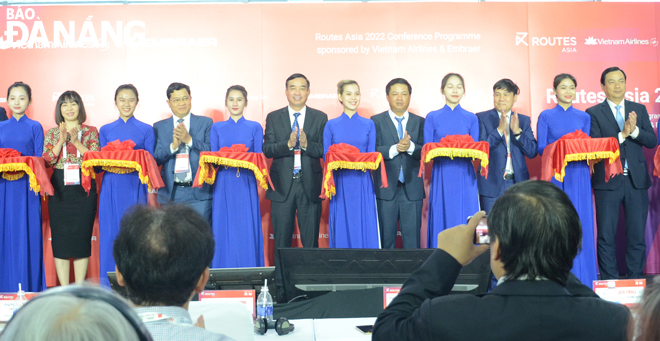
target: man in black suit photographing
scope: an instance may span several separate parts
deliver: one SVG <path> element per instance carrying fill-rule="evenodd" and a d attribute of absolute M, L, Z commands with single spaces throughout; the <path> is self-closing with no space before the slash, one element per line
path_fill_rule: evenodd
<path fill-rule="evenodd" d="M 310 92 L 308 79 L 303 74 L 293 74 L 287 79 L 285 92 L 289 105 L 267 114 L 263 152 L 266 157 L 273 158 L 270 173 L 274 189 L 268 189 L 265 197 L 271 201 L 271 217 L 275 241 L 275 260 L 277 264 L 277 249 L 283 247 L 291 247 L 296 215 L 297 217 L 303 247 L 317 247 L 322 204 L 320 196 L 323 170 L 320 161 L 323 156 L 323 132 L 328 116 L 320 111 L 307 107 L 306 102 Z"/>
<path fill-rule="evenodd" d="M 605 179 L 604 161 L 595 164 L 592 179 L 592 186 L 594 191 L 598 232 L 597 243 L 598 262 L 602 280 L 619 279 L 616 257 L 616 235 L 620 207 L 623 203 L 626 220 L 626 237 L 627 241 L 626 256 L 627 271 L 626 278 L 643 278 L 646 255 L 645 230 L 649 205 L 648 196 L 648 188 L 652 185 L 642 147 L 653 148 L 657 145 L 657 137 L 652 127 L 645 105 L 625 100 L 626 86 L 626 75 L 619 67 L 610 67 L 602 72 L 600 81 L 602 89 L 608 97 L 605 101 L 586 110 L 591 117 L 591 137 L 597 138 L 606 137 L 614 137 L 619 141 L 620 159 L 624 174 L 615 176 L 610 179 Z"/>
<path fill-rule="evenodd" d="M 484 211 L 476 213 L 469 223 L 445 230 L 438 235 L 438 249 L 405 282 L 400 292 L 378 318 L 374 327 L 373 340 L 588 340 L 622 340 L 632 336 L 633 328 L 628 325 L 632 319 L 629 310 L 624 306 L 602 300 L 570 274 L 574 259 L 580 247 L 582 231 L 578 215 L 568 196 L 556 186 L 547 181 L 525 181 L 511 186 L 494 204 L 488 217 L 490 240 L 490 263 L 492 271 L 499 280 L 499 284 L 489 293 L 482 295 L 449 295 L 462 267 L 488 249 L 488 245 L 474 245 L 473 240 L 478 222 L 484 215 Z"/>
<path fill-rule="evenodd" d="M 421 153 L 424 141 L 423 133 L 424 129 L 424 118 L 409 112 L 408 107 L 410 103 L 412 88 L 408 81 L 402 78 L 394 78 L 386 86 L 386 94 L 390 109 L 382 113 L 372 116 L 377 131 L 376 144 L 376 150 L 382 154 L 387 174 L 388 187 L 383 188 L 380 171 L 371 172 L 374 178 L 382 248 L 394 248 L 397 234 L 397 228 L 400 227 L 404 248 L 420 248 L 420 232 L 423 200 L 425 196 L 423 178 L 418 177 Z"/>

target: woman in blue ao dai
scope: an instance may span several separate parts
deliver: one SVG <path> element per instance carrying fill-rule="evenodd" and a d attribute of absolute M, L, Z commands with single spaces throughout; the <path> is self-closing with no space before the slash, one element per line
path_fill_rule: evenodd
<path fill-rule="evenodd" d="M 213 206 L 212 221 L 214 237 L 216 242 L 215 253 L 212 263 L 212 268 L 259 267 L 264 266 L 264 254 L 262 224 L 256 178 L 252 170 L 241 168 L 219 166 L 213 188 Z M 211 151 L 217 151 L 223 147 L 230 147 L 235 144 L 244 144 L 250 153 L 261 153 L 263 142 L 263 129 L 259 123 L 246 120 L 243 116 L 244 109 L 247 105 L 247 92 L 243 86 L 235 85 L 230 87 L 227 91 L 225 104 L 230 115 L 226 121 L 213 124 L 211 131 Z"/>
<path fill-rule="evenodd" d="M 43 258 L 41 199 L 39 194 L 35 194 L 30 188 L 28 175 L 26 173 L 22 178 L 10 181 L 0 177 L 0 292 L 16 292 L 21 284 L 22 290 L 30 292 L 38 292 L 46 289 Z M 29 86 L 21 82 L 17 82 L 9 87 L 7 97 L 7 104 L 12 116 L 7 120 L 0 123 L 0 148 L 10 148 L 20 152 L 22 156 L 42 156 L 44 137 L 43 128 L 39 122 L 30 119 L 24 114 L 31 102 L 31 90 Z"/>
<path fill-rule="evenodd" d="M 462 158 L 436 157 L 433 161 L 431 183 L 429 191 L 428 226 L 428 248 L 437 248 L 437 234 L 446 229 L 465 223 L 467 218 L 479 210 L 477 181 L 472 159 Z M 464 94 L 464 82 L 462 76 L 451 72 L 442 79 L 441 89 L 446 101 L 446 105 L 440 109 L 429 113 L 426 117 L 424 129 L 424 143 L 438 142 L 447 135 L 469 135 L 477 142 L 479 138 L 479 123 L 476 115 L 463 109 L 459 104 Z"/>
<path fill-rule="evenodd" d="M 597 268 L 594 235 L 594 216 L 590 169 L 587 161 L 576 161 L 567 163 L 562 183 L 553 178 L 551 181 L 566 193 L 575 207 L 580 218 L 583 231 L 582 236 L 582 248 L 579 254 L 575 258 L 572 271 L 580 280 L 584 284 L 591 286 L 592 281 L 597 279 Z M 576 94 L 576 87 L 577 83 L 574 77 L 568 74 L 561 74 L 555 77 L 553 85 L 558 104 L 554 108 L 543 111 L 540 115 L 537 125 L 538 151 L 542 155 L 547 145 L 555 142 L 564 135 L 580 130 L 586 134 L 590 135 L 590 117 L 587 113 L 574 108 L 572 104 Z"/>
<path fill-rule="evenodd" d="M 330 199 L 329 212 L 329 246 L 333 248 L 380 248 L 380 239 L 374 188 L 370 171 L 340 169 L 333 172 L 337 194 Z M 360 102 L 360 92 L 358 83 L 349 79 L 338 82 L 338 89 L 339 101 L 343 104 L 344 110 L 341 116 L 328 121 L 324 129 L 324 156 L 328 151 L 329 147 L 334 144 L 345 143 L 358 148 L 361 153 L 375 152 L 376 134 L 376 128 L 372 120 L 362 117 L 356 112 Z"/>
<path fill-rule="evenodd" d="M 146 204 L 148 199 L 148 190 L 147 185 L 141 183 L 137 171 L 124 174 L 111 173 L 106 171 L 103 176 L 99 200 L 99 206 L 98 213 L 99 217 L 100 251 L 100 280 L 102 285 L 109 287 L 109 283 L 106 273 L 110 271 L 115 271 L 115 264 L 112 251 L 112 246 L 119 229 L 120 220 L 126 210 L 131 206 L 137 204 Z M 139 100 L 137 89 L 131 83 L 119 86 L 115 93 L 115 102 L 120 114 L 117 120 L 101 127 L 99 134 L 101 148 L 105 147 L 108 143 L 117 140 L 123 141 L 132 140 L 135 144 L 134 150 L 143 149 L 153 155 L 155 146 L 155 136 L 153 127 L 134 118 L 134 112 Z"/>

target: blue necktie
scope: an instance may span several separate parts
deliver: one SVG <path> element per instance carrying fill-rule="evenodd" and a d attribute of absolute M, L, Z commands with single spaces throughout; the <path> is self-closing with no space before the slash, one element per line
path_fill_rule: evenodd
<path fill-rule="evenodd" d="M 296 131 L 296 128 L 298 128 L 296 146 L 295 144 L 294 150 L 300 150 L 300 140 L 299 142 L 300 136 L 300 131 L 299 127 L 298 118 L 301 114 L 299 112 L 295 112 L 297 113 L 294 113 L 294 122 L 292 126 L 292 132 Z M 293 173 L 294 175 L 298 173 L 301 169 L 301 167 L 297 166 L 299 167 L 294 167 Z"/>
<path fill-rule="evenodd" d="M 623 116 L 621 113 L 621 106 L 619 105 L 615 106 L 616 110 L 616 120 L 619 127 L 621 131 L 623 130 L 625 121 L 624 120 Z M 626 170 L 628 169 L 628 165 L 627 160 L 624 160 L 624 170 Z"/>
<path fill-rule="evenodd" d="M 394 118 L 398 121 L 398 125 L 397 130 L 399 139 L 402 139 L 404 135 L 404 132 L 402 124 L 404 117 L 396 117 Z M 402 165 L 400 170 L 398 179 L 400 183 L 405 183 L 405 180 L 403 170 L 403 165 Z"/>
<path fill-rule="evenodd" d="M 182 172 L 184 173 L 175 173 L 175 175 L 177 182 L 185 182 L 186 176 L 187 176 L 187 172 Z M 178 151 L 177 154 L 187 154 L 187 147 L 184 143 L 180 143 Z M 181 119 L 178 119 L 177 122 L 179 124 L 183 122 L 185 120 Z"/>

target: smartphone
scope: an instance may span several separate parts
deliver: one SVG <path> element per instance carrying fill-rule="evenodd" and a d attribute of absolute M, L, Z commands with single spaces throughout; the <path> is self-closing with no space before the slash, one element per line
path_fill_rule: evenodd
<path fill-rule="evenodd" d="M 361 326 L 356 326 L 356 328 L 362 332 L 364 334 L 372 334 L 374 325 L 363 325 Z"/>
<path fill-rule="evenodd" d="M 473 240 L 474 245 L 490 244 L 490 239 L 488 231 L 487 215 L 483 216 L 478 223 Z M 468 216 L 467 221 L 469 222 L 472 216 Z"/>

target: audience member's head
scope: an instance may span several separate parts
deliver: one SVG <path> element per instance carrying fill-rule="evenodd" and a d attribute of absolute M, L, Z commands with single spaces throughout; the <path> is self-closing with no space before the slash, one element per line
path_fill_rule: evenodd
<path fill-rule="evenodd" d="M 651 285 L 650 285 L 645 288 L 642 301 L 638 307 L 637 315 L 637 328 L 638 334 L 636 340 L 639 341 L 652 341 L 660 340 L 660 275 L 653 278 Z"/>
<path fill-rule="evenodd" d="M 151 340 L 151 337 L 139 317 L 124 299 L 108 291 L 95 287 L 74 285 L 65 287 L 59 287 L 45 291 L 31 300 L 14 315 L 0 336 L 0 340 L 27 340 L 80 341 Z"/>
<path fill-rule="evenodd" d="M 205 219 L 188 206 L 178 205 L 169 205 L 158 208 L 139 205 L 133 207 L 123 216 L 119 233 L 114 242 L 113 252 L 117 269 L 117 279 L 119 284 L 126 287 L 128 298 L 138 306 L 186 306 L 196 291 L 201 293 L 208 279 L 209 269 L 215 250 L 215 244 L 211 228 Z"/>
<path fill-rule="evenodd" d="M 552 183 L 544 181 L 525 181 L 512 186 L 496 201 L 488 217 L 489 233 L 491 237 L 491 267 L 496 277 L 506 276 L 506 280 L 545 278 L 565 285 L 575 257 L 581 245 L 582 233 L 581 224 L 576 211 L 567 195 Z"/>

